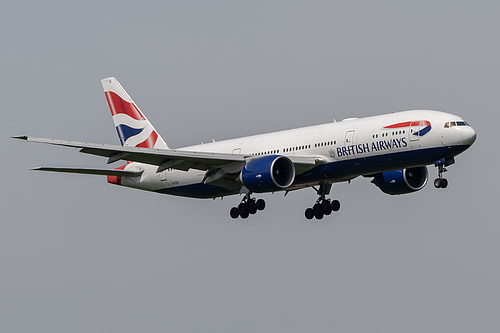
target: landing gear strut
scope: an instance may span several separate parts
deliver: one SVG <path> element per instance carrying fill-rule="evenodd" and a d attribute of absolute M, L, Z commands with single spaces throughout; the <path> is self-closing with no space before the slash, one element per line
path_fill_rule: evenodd
<path fill-rule="evenodd" d="M 250 193 L 248 193 L 243 199 L 240 204 L 236 207 L 231 208 L 230 212 L 230 216 L 234 219 L 240 217 L 244 219 L 248 218 L 250 214 L 251 215 L 255 214 L 259 211 L 264 210 L 266 205 L 265 201 L 262 199 L 251 198 Z"/>
<path fill-rule="evenodd" d="M 443 178 L 443 173 L 447 171 L 445 167 L 454 163 L 456 163 L 455 162 L 454 158 L 451 158 L 447 159 L 443 158 L 435 162 L 435 166 L 438 167 L 438 176 L 439 177 L 434 180 L 434 186 L 437 188 L 445 188 L 448 186 L 448 182 L 446 178 Z"/>
<path fill-rule="evenodd" d="M 445 188 L 448 186 L 448 182 L 447 179 L 442 177 L 442 174 L 448 170 L 445 167 L 444 169 L 444 165 L 439 165 L 438 168 L 438 179 L 437 177 L 434 181 L 434 186 L 437 188 Z"/>
<path fill-rule="evenodd" d="M 312 208 L 307 208 L 305 211 L 305 215 L 306 219 L 311 219 L 315 218 L 321 220 L 326 214 L 326 216 L 330 215 L 333 211 L 338 211 L 340 208 L 340 202 L 337 200 L 326 199 L 326 195 L 328 195 L 331 188 L 331 184 L 321 183 L 319 189 L 315 188 L 319 196 L 316 202 Z"/>

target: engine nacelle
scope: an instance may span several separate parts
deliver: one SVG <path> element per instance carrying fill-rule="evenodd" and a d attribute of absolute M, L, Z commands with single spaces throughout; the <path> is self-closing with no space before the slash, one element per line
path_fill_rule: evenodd
<path fill-rule="evenodd" d="M 285 156 L 277 155 L 270 155 L 253 159 L 244 166 L 241 172 L 240 179 L 244 186 L 252 192 L 259 193 L 275 191 L 289 187 L 293 182 L 295 178 L 295 168 L 291 160 Z"/>
<path fill-rule="evenodd" d="M 384 193 L 392 195 L 406 194 L 421 190 L 427 183 L 428 179 L 428 172 L 426 166 L 418 167 L 385 172 L 376 174 L 372 182 L 381 189 Z"/>

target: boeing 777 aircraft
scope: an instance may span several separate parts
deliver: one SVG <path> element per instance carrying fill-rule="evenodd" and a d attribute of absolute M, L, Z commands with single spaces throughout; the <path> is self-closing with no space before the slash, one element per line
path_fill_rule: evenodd
<path fill-rule="evenodd" d="M 263 199 L 256 199 L 253 195 L 267 192 L 290 191 L 311 187 L 316 190 L 318 198 L 313 206 L 305 210 L 305 217 L 320 219 L 340 209 L 340 201 L 327 199 L 333 183 L 349 181 L 359 176 L 369 177 L 384 193 L 392 195 L 405 194 L 421 190 L 428 181 L 427 165 L 437 166 L 438 176 L 434 182 L 435 188 L 446 188 L 449 182 L 442 176 L 448 166 L 456 162 L 454 157 L 468 149 L 476 140 L 476 132 L 461 117 L 448 113 L 426 110 L 413 110 L 363 118 L 349 118 L 342 121 L 175 149 L 170 148 L 115 78 L 111 77 L 101 81 L 122 146 L 20 136 L 14 137 L 28 141 L 78 148 L 83 153 L 107 157 L 109 164 L 122 160 L 127 163 L 115 169 L 99 169 L 39 167 L 34 170 L 101 175 L 107 175 L 107 183 L 161 193 L 194 198 L 215 198 L 244 193 L 241 203 L 229 211 L 232 218 L 245 218 L 266 207 Z"/>

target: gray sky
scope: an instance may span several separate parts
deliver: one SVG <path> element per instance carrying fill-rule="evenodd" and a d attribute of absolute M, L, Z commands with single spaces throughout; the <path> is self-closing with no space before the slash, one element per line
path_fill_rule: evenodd
<path fill-rule="evenodd" d="M 500 326 L 500 269 L 498 264 L 500 228 L 496 214 L 499 196 L 498 155 L 499 89 L 499 1 L 248 1 L 166 1 L 160 2 L 110 1 L 46 1 L 8 2 L 0 14 L 4 137 L 0 142 L 2 161 L 0 244 L 0 331 L 5 332 L 392 332 L 492 332 Z M 478 141 L 445 173 L 451 185 L 445 190 L 435 190 L 431 184 L 418 193 L 397 197 L 387 196 L 363 178 L 334 186 L 331 196 L 342 201 L 342 211 L 321 222 L 304 220 L 303 211 L 317 199 L 312 189 L 288 194 L 265 195 L 267 210 L 244 222 L 231 220 L 228 212 L 241 198 L 207 201 L 166 196 L 108 185 L 104 178 L 31 172 L 29 168 L 42 165 L 104 167 L 106 160 L 69 149 L 19 142 L 6 137 L 19 134 L 117 144 L 118 140 L 100 84 L 101 77 L 116 76 L 166 140 L 173 147 L 328 122 L 335 118 L 358 117 L 417 108 L 438 109 L 463 116 L 478 132 Z M 429 167 L 431 181 L 437 170 Z"/>

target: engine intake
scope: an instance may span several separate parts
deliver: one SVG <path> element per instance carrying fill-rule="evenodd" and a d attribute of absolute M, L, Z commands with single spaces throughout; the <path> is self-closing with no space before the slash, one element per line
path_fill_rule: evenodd
<path fill-rule="evenodd" d="M 418 167 L 385 172 L 376 174 L 372 182 L 384 192 L 384 193 L 392 195 L 406 194 L 421 190 L 427 183 L 428 179 L 428 172 L 426 166 Z"/>
<path fill-rule="evenodd" d="M 277 155 L 270 155 L 253 159 L 244 166 L 241 172 L 240 179 L 244 186 L 251 191 L 256 193 L 271 192 L 289 187 L 293 182 L 295 178 L 295 168 L 291 160 L 285 156 Z"/>

